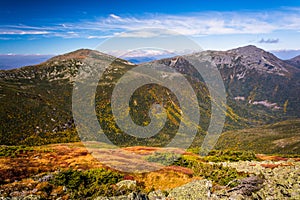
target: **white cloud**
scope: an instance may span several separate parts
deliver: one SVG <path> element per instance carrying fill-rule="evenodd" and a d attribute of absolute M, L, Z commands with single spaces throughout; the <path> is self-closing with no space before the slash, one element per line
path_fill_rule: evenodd
<path fill-rule="evenodd" d="M 279 39 L 278 38 L 274 39 L 270 38 L 266 39 L 263 38 L 257 42 L 261 43 L 274 44 L 279 42 Z"/>
<path fill-rule="evenodd" d="M 161 36 L 162 37 L 164 36 L 179 35 L 180 33 L 163 29 L 157 29 L 143 28 L 145 29 L 138 30 L 134 30 L 126 32 L 116 33 L 114 35 L 119 37 L 132 38 L 144 38 L 157 37 Z"/>
<path fill-rule="evenodd" d="M 118 56 L 125 58 L 142 57 L 149 56 L 157 56 L 169 54 L 173 54 L 174 53 L 166 50 L 150 49 L 134 49 L 136 50 L 128 51 L 117 50 L 106 52 L 111 55 Z"/>
<path fill-rule="evenodd" d="M 108 36 L 104 35 L 103 36 L 101 35 L 91 35 L 86 37 L 88 38 L 86 39 L 104 39 L 114 37 L 109 35 Z"/>
<path fill-rule="evenodd" d="M 196 51 L 196 50 L 189 49 L 177 50 L 169 50 L 154 48 L 141 48 L 139 49 L 135 49 L 130 51 L 126 50 L 117 50 L 107 51 L 104 53 L 118 57 L 124 58 L 129 59 L 127 58 L 146 57 L 154 57 L 167 56 L 169 57 L 179 55 L 185 55 L 201 51 L 200 49 Z"/>
<path fill-rule="evenodd" d="M 109 16 L 114 19 L 120 20 L 122 18 L 114 14 L 110 14 Z"/>
<path fill-rule="evenodd" d="M 300 30 L 300 14 L 288 12 L 290 13 L 276 11 L 267 13 L 255 12 L 216 12 L 196 13 L 184 15 L 149 15 L 138 17 L 127 16 L 123 17 L 113 14 L 106 18 L 102 18 L 97 21 L 81 23 L 82 24 L 69 24 L 69 26 L 77 29 L 94 31 L 98 34 L 93 35 L 106 35 L 110 34 L 112 36 L 123 32 L 141 29 L 151 28 L 168 29 L 184 35 L 192 36 L 213 35 L 242 34 L 265 34 L 280 30 L 294 30 L 296 31 Z M 152 37 L 158 35 L 153 33 L 144 33 L 141 31 L 133 33 L 121 34 L 122 37 Z"/>
<path fill-rule="evenodd" d="M 147 14 L 140 16 L 120 16 L 113 13 L 106 17 L 99 18 L 98 20 L 88 21 L 82 21 L 75 23 L 66 23 L 45 27 L 36 27 L 25 25 L 18 25 L 4 26 L 0 28 L 0 35 L 40 35 L 43 37 L 82 38 L 95 39 L 102 39 L 116 36 L 125 37 L 157 37 L 159 34 L 164 35 L 164 33 L 151 32 L 147 31 L 137 31 L 131 32 L 129 31 L 151 28 L 166 29 L 183 35 L 192 36 L 215 35 L 244 34 L 266 34 L 284 30 L 291 31 L 300 31 L 300 15 L 298 9 L 284 8 L 280 10 L 258 12 L 205 12 L 176 15 L 160 14 Z"/>
<path fill-rule="evenodd" d="M 49 34 L 49 32 L 47 31 L 22 31 L 16 30 L 18 31 L 13 30 L 15 31 L 0 31 L 0 35 L 40 35 Z"/>

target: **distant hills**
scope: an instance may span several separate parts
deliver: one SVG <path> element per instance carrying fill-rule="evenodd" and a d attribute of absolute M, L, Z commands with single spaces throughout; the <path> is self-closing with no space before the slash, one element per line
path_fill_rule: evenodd
<path fill-rule="evenodd" d="M 300 51 L 299 49 L 297 50 L 277 50 L 269 51 L 272 53 L 277 57 L 283 60 L 288 60 L 293 58 L 299 55 L 300 55 Z"/>
<path fill-rule="evenodd" d="M 51 55 L 27 54 L 0 54 L 0 70 L 6 70 L 18 68 L 26 66 L 39 64 L 46 61 L 47 60 L 54 56 L 55 55 Z M 177 54 L 165 52 L 161 54 L 155 55 L 157 54 L 152 54 L 146 51 L 147 52 L 140 52 L 139 55 L 126 55 L 122 58 L 136 64 L 139 64 L 145 62 L 149 62 L 165 58 L 177 56 L 175 55 Z M 284 50 L 280 51 L 272 51 L 272 53 L 283 60 L 287 60 L 287 62 L 292 62 L 293 59 L 288 59 L 293 55 L 300 55 L 300 50 Z M 142 54 L 144 53 L 145 55 Z"/>
<path fill-rule="evenodd" d="M 5 55 L 3 54 L 1 55 L 0 53 L 0 70 L 7 70 L 11 69 L 18 68 L 25 66 L 38 64 L 47 60 L 52 57 L 54 56 L 52 55 L 19 55 L 9 54 Z"/>
<path fill-rule="evenodd" d="M 158 59 L 155 57 L 131 57 L 127 59 L 128 61 L 133 63 L 138 64 L 146 62 L 150 62 Z"/>
<path fill-rule="evenodd" d="M 124 134 L 117 126 L 112 115 L 110 100 L 113 89 L 117 81 L 129 70 L 137 66 L 127 61 L 96 51 L 82 49 L 70 53 L 54 57 L 40 64 L 11 70 L 0 70 L 0 101 L 1 105 L 0 114 L 0 144 L 17 144 L 36 145 L 50 143 L 79 141 L 72 114 L 72 96 L 73 84 L 80 67 L 85 66 L 87 73 L 92 73 L 88 65 L 92 63 L 102 62 L 109 59 L 114 61 L 99 80 L 95 98 L 97 115 L 101 125 L 110 139 L 121 145 L 145 145 L 160 146 L 169 141 L 177 130 L 180 122 L 180 106 L 176 97 L 165 88 L 154 85 L 149 85 L 142 88 L 134 94 L 130 103 L 131 107 L 131 115 L 135 123 L 143 126 L 151 121 L 148 115 L 150 106 L 154 103 L 162 103 L 167 111 L 168 117 L 166 124 L 167 128 L 162 130 L 157 136 L 152 138 L 150 143 Z M 247 46 L 227 51 L 205 51 L 184 56 L 179 56 L 149 62 L 153 65 L 158 64 L 168 66 L 185 75 L 197 94 L 200 106 L 201 119 L 198 136 L 195 140 L 195 144 L 199 142 L 206 132 L 211 115 L 211 100 L 206 85 L 190 63 L 184 58 L 207 59 L 218 67 L 224 82 L 227 94 L 227 107 L 224 131 L 255 127 L 266 124 L 293 119 L 300 117 L 300 89 L 300 69 L 296 58 L 289 61 L 283 61 L 272 54 L 254 46 Z M 86 58 L 89 58 L 90 63 L 86 63 Z M 88 138 L 92 140 L 97 138 Z"/>

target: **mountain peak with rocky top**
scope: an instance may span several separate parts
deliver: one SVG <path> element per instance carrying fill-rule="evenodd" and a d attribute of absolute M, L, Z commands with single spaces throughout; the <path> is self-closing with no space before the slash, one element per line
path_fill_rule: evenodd
<path fill-rule="evenodd" d="M 261 74 L 274 74 L 280 76 L 290 76 L 293 70 L 291 67 L 271 53 L 268 52 L 253 45 L 249 45 L 247 46 L 241 47 L 234 49 L 226 51 L 211 52 L 212 60 L 215 64 L 221 68 L 227 67 L 230 68 L 234 67 L 240 68 L 235 70 L 235 71 L 239 70 L 245 74 L 252 74 L 253 72 Z"/>

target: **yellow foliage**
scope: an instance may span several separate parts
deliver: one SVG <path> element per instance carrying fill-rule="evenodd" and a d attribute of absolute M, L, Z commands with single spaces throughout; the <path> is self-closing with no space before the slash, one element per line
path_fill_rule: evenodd
<path fill-rule="evenodd" d="M 287 112 L 288 100 L 286 100 L 283 106 L 283 110 L 285 114 Z"/>

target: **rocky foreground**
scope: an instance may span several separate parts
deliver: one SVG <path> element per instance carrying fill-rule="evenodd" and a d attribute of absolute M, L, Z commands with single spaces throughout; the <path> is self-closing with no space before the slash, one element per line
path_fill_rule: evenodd
<path fill-rule="evenodd" d="M 228 162 L 223 162 L 218 164 L 235 168 L 240 172 L 245 172 L 250 174 L 250 176 L 239 180 L 234 180 L 226 186 L 221 186 L 215 185 L 212 181 L 205 179 L 196 180 L 172 189 L 163 191 L 161 190 L 157 190 L 147 193 L 136 190 L 138 186 L 136 180 L 123 180 L 117 183 L 116 186 L 118 190 L 129 190 L 136 191 L 125 195 L 110 197 L 100 196 L 92 199 L 103 200 L 160 200 L 178 200 L 209 199 L 213 200 L 222 199 L 281 199 L 300 199 L 300 162 L 290 159 L 291 160 L 279 161 L 250 161 Z M 9 197 L 1 197 L 0 199 L 43 199 L 40 195 L 34 194 L 38 191 L 37 187 L 30 191 L 30 182 L 28 182 L 28 187 L 23 189 L 23 191 L 14 191 L 13 187 L 11 189 Z M 58 194 L 69 188 L 62 187 L 60 191 L 52 192 L 51 199 L 66 199 L 66 196 L 62 197 Z M 52 177 L 48 175 L 43 177 L 38 180 L 40 186 L 46 183 Z M 0 197 L 4 194 L 5 190 L 2 188 L 0 191 Z M 229 187 L 229 185 L 236 185 L 233 187 Z M 18 190 L 16 186 L 15 190 Z"/>
<path fill-rule="evenodd" d="M 0 147 L 0 199 L 14 200 L 29 199 L 59 199 L 63 200 L 72 199 L 123 200 L 179 200 L 208 199 L 212 200 L 227 199 L 300 199 L 300 158 L 289 158 L 277 156 L 258 155 L 251 152 L 243 152 L 227 150 L 210 152 L 208 156 L 202 157 L 190 151 L 182 152 L 175 148 L 173 153 L 165 150 L 159 154 L 158 148 L 150 147 L 130 147 L 122 149 L 112 154 L 112 150 L 93 149 L 94 153 L 98 151 L 119 165 L 136 165 L 141 166 L 147 164 L 155 166 L 162 166 L 164 160 L 173 162 L 167 162 L 167 166 L 151 172 L 122 172 L 105 166 L 89 153 L 82 143 L 70 143 L 31 147 L 13 146 L 15 147 L 4 146 Z M 123 163 L 122 157 L 128 158 Z M 90 146 L 96 145 L 92 142 Z"/>
<path fill-rule="evenodd" d="M 246 161 L 222 163 L 223 164 L 235 168 L 241 172 L 247 172 L 251 174 L 251 176 L 240 180 L 236 180 L 237 186 L 229 189 L 228 187 L 214 187 L 211 181 L 205 179 L 194 181 L 189 183 L 165 192 L 159 191 L 161 190 L 151 192 L 147 195 L 137 194 L 132 193 L 126 196 L 110 197 L 100 197 L 96 200 L 108 200 L 143 199 L 156 200 L 160 199 L 173 200 L 188 200 L 209 199 L 213 200 L 224 199 L 238 200 L 247 199 L 300 199 L 300 162 L 295 162 L 291 160 L 289 161 L 281 161 L 277 162 L 269 161 L 265 161 L 261 162 L 257 161 Z"/>

